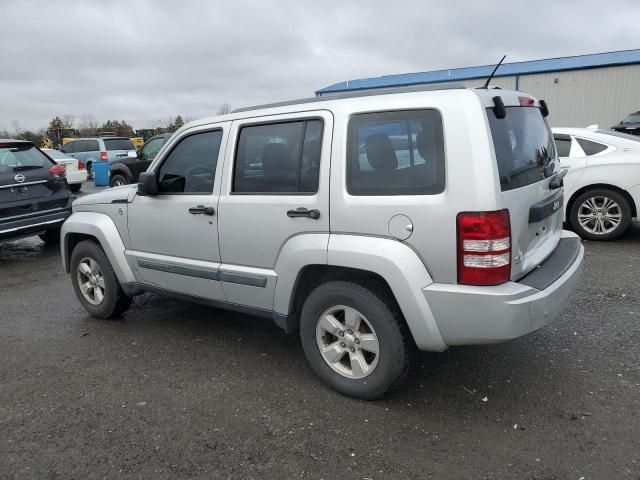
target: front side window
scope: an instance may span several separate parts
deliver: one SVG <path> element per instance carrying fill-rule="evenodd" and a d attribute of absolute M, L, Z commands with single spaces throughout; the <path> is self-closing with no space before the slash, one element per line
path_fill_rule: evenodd
<path fill-rule="evenodd" d="M 507 191 L 536 183 L 554 174 L 557 167 L 555 144 L 550 130 L 538 107 L 506 107 L 506 117 L 498 119 L 492 108 L 486 109 L 492 134 L 502 191 Z"/>
<path fill-rule="evenodd" d="M 74 144 L 77 142 L 72 141 L 64 144 L 60 149 L 60 151 L 66 154 L 75 152 L 74 151 Z"/>
<path fill-rule="evenodd" d="M 165 159 L 159 169 L 158 173 L 159 193 L 200 193 L 209 194 L 213 192 L 213 188 L 218 157 L 223 131 L 217 130 L 193 134 L 182 139 L 173 149 Z"/>
<path fill-rule="evenodd" d="M 164 138 L 157 138 L 152 140 L 151 140 L 146 144 L 143 147 L 140 153 L 140 160 L 153 160 L 161 148 L 164 143 Z"/>
<path fill-rule="evenodd" d="M 240 131 L 235 161 L 233 185 L 233 193 L 271 194 L 276 193 L 316 193 L 318 186 L 323 122 L 319 120 L 305 120 L 243 127 Z"/>
<path fill-rule="evenodd" d="M 640 123 L 640 112 L 636 112 L 627 116 L 621 123 L 623 124 L 627 124 Z"/>
<path fill-rule="evenodd" d="M 589 156 L 597 154 L 604 151 L 608 148 L 607 146 L 596 142 L 580 138 L 575 138 L 583 150 L 586 155 Z"/>
<path fill-rule="evenodd" d="M 348 133 L 347 174 L 347 190 L 352 195 L 424 195 L 441 193 L 445 186 L 445 164 L 443 131 L 440 113 L 435 110 L 421 110 L 372 113 L 354 115 L 349 122 Z"/>

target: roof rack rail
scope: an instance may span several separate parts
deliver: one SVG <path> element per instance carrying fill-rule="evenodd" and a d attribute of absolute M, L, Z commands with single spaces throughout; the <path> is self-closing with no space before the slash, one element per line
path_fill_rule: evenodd
<path fill-rule="evenodd" d="M 464 89 L 468 88 L 459 84 L 447 84 L 435 85 L 424 85 L 404 86 L 385 88 L 378 88 L 354 91 L 334 93 L 327 93 L 320 96 L 302 99 L 245 107 L 235 109 L 230 113 L 235 113 L 270 108 L 320 102 L 333 100 L 392 94 L 431 91 L 459 89 Z"/>

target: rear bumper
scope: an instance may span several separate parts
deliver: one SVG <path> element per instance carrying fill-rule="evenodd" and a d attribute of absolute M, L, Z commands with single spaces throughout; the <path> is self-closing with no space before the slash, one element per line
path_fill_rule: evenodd
<path fill-rule="evenodd" d="M 74 171 L 67 171 L 66 175 L 67 183 L 70 184 L 80 184 L 87 181 L 87 170 L 76 170 Z"/>
<path fill-rule="evenodd" d="M 60 228 L 65 220 L 71 215 L 71 199 L 67 207 L 55 210 L 48 213 L 44 211 L 42 214 L 30 216 L 23 219 L 17 219 L 7 222 L 0 223 L 0 240 L 6 240 L 12 238 L 38 234 L 46 230 Z"/>
<path fill-rule="evenodd" d="M 539 268 L 518 282 L 508 282 L 499 286 L 483 287 L 443 284 L 433 284 L 423 289 L 423 293 L 431 309 L 443 338 L 447 346 L 497 343 L 517 338 L 539 329 L 555 320 L 569 297 L 578 286 L 583 268 L 584 248 L 575 234 L 564 231 L 562 235 L 563 242 Z"/>

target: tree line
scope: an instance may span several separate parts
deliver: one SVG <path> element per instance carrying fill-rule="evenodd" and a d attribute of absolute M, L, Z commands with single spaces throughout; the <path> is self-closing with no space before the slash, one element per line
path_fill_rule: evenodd
<path fill-rule="evenodd" d="M 30 141 L 39 146 L 50 130 L 70 129 L 74 131 L 72 136 L 83 137 L 89 137 L 108 132 L 121 136 L 130 137 L 137 136 L 136 130 L 126 120 L 107 120 L 101 123 L 97 121 L 93 115 L 84 115 L 77 118 L 71 115 L 56 115 L 49 121 L 47 126 L 34 131 L 22 128 L 18 121 L 12 121 L 12 131 L 0 127 L 0 138 L 12 138 Z M 177 115 L 175 117 L 161 118 L 147 122 L 149 128 L 165 131 L 175 131 L 185 124 L 195 119 L 196 117 Z M 225 102 L 218 108 L 217 115 L 230 113 L 232 107 Z"/>

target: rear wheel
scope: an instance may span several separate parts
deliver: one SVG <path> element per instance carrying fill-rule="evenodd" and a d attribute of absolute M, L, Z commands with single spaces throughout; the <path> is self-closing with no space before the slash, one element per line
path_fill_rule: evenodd
<path fill-rule="evenodd" d="M 131 297 L 127 296 L 122 289 L 106 255 L 98 244 L 88 239 L 79 243 L 74 249 L 71 256 L 70 266 L 72 282 L 76 295 L 85 309 L 93 316 L 104 319 L 118 317 L 128 309 L 132 301 Z"/>
<path fill-rule="evenodd" d="M 574 230 L 583 238 L 591 240 L 612 240 L 623 234 L 629 226 L 631 221 L 631 209 L 629 203 L 625 197 L 616 191 L 605 189 L 595 189 L 583 193 L 574 200 L 570 213 L 570 222 Z"/>
<path fill-rule="evenodd" d="M 87 162 L 86 164 L 87 176 L 88 180 L 93 179 L 93 175 L 92 162 Z"/>
<path fill-rule="evenodd" d="M 306 357 L 315 373 L 333 388 L 346 395 L 371 400 L 379 398 L 400 385 L 406 376 L 409 366 L 413 346 L 401 315 L 390 294 L 376 284 L 363 284 L 345 281 L 331 281 L 317 287 L 305 301 L 301 314 L 300 329 L 301 341 Z"/>
<path fill-rule="evenodd" d="M 73 184 L 69 185 L 70 190 L 75 193 L 81 190 L 82 184 Z"/>
<path fill-rule="evenodd" d="M 112 175 L 110 181 L 110 186 L 113 187 L 121 186 L 129 184 L 130 182 L 127 176 L 119 173 Z"/>
<path fill-rule="evenodd" d="M 48 230 L 43 233 L 39 235 L 39 238 L 47 244 L 51 244 L 51 245 L 60 243 L 60 229 L 51 229 L 53 230 Z"/>

